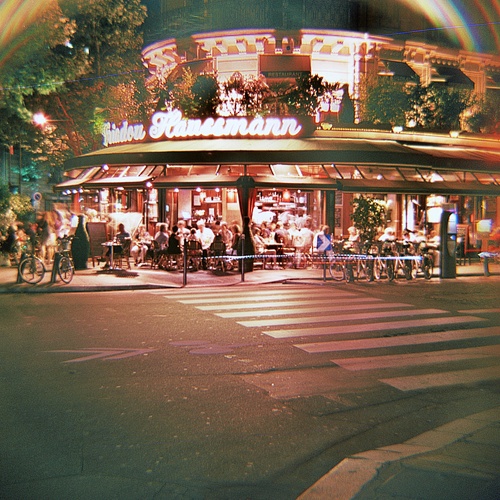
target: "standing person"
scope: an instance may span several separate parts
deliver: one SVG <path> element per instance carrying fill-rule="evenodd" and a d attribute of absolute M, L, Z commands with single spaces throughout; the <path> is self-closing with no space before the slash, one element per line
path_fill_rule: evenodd
<path fill-rule="evenodd" d="M 223 221 L 221 223 L 221 229 L 220 233 L 221 235 L 227 250 L 231 250 L 231 249 L 233 242 L 233 236 L 232 232 L 228 227 L 228 226 L 227 222 Z"/>
<path fill-rule="evenodd" d="M 202 268 L 207 270 L 208 251 L 213 241 L 215 236 L 212 230 L 205 226 L 205 222 L 202 220 L 198 220 L 197 225 L 198 229 L 196 233 L 199 240 L 200 240 L 202 248 Z"/>
<path fill-rule="evenodd" d="M 316 248 L 319 254 L 326 255 L 331 254 L 333 250 L 331 238 L 330 229 L 328 225 L 324 225 L 321 230 L 317 235 L 316 240 Z"/>

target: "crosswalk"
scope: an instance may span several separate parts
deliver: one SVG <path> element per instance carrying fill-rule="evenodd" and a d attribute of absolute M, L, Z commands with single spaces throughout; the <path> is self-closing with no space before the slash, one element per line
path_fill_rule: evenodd
<path fill-rule="evenodd" d="M 295 348 L 310 355 L 330 356 L 331 365 L 339 367 L 347 373 L 371 375 L 379 382 L 403 392 L 500 380 L 500 327 L 491 326 L 490 318 L 498 309 L 461 310 L 455 313 L 439 308 L 420 308 L 406 302 L 392 302 L 351 290 L 336 288 L 311 288 L 296 286 L 270 285 L 266 288 L 207 289 L 171 292 L 164 297 L 225 319 L 232 319 L 241 326 L 260 330 L 261 334 L 274 339 L 289 339 Z"/>

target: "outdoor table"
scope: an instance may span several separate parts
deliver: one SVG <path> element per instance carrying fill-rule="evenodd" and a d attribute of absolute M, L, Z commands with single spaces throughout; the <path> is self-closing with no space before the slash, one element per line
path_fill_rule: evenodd
<path fill-rule="evenodd" d="M 114 264 L 114 254 L 115 250 L 118 251 L 122 249 L 122 245 L 119 243 L 115 241 L 109 241 L 102 243 L 102 246 L 107 247 L 111 250 L 110 251 L 109 258 L 110 256 L 109 264 L 109 268 L 110 270 L 115 269 Z"/>

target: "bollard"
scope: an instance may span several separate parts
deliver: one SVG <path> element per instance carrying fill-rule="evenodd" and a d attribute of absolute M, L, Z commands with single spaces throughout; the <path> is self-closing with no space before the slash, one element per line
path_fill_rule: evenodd
<path fill-rule="evenodd" d="M 494 254 L 492 254 L 488 252 L 482 252 L 478 254 L 479 256 L 483 261 L 483 272 L 485 277 L 489 277 L 490 276 L 489 267 L 489 260 L 494 257 Z"/>
<path fill-rule="evenodd" d="M 483 260 L 483 271 L 485 276 L 488 277 L 490 276 L 489 267 L 489 259 L 488 257 L 484 257 Z"/>
<path fill-rule="evenodd" d="M 241 237 L 241 242 L 240 240 L 241 246 L 241 282 L 244 282 L 245 276 L 244 277 L 245 271 L 245 234 L 241 234 L 240 239 Z"/>
<path fill-rule="evenodd" d="M 187 268 L 188 264 L 187 251 L 187 245 L 185 242 L 183 250 L 183 286 L 186 286 L 187 284 Z"/>

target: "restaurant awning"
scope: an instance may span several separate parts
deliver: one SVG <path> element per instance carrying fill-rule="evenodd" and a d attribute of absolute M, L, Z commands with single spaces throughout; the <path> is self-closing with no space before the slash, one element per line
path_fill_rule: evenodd
<path fill-rule="evenodd" d="M 412 81 L 419 82 L 419 77 L 417 74 L 406 62 L 383 59 L 379 61 L 380 63 L 378 74 L 381 76 L 390 76 L 394 78 L 392 79 L 403 81 Z"/>
<path fill-rule="evenodd" d="M 116 164 L 127 165 L 196 164 L 209 165 L 254 164 L 338 164 L 396 166 L 410 166 L 457 170 L 498 171 L 500 167 L 500 151 L 478 150 L 474 148 L 453 148 L 429 141 L 427 145 L 409 144 L 402 134 L 391 134 L 391 140 L 349 139 L 342 137 L 330 136 L 325 132 L 315 134 L 315 137 L 303 139 L 212 139 L 178 140 L 115 146 L 70 159 L 66 163 L 66 168 L 80 168 L 91 165 Z"/>
<path fill-rule="evenodd" d="M 443 195 L 484 196 L 488 195 L 495 196 L 500 196 L 500 185 L 467 182 L 462 183 L 456 182 L 436 182 L 388 181 L 384 180 L 378 181 L 360 179 L 337 180 L 337 185 L 338 189 L 344 192 L 361 193 L 380 193 L 385 194 L 389 193 L 402 194 L 439 194 Z"/>
<path fill-rule="evenodd" d="M 431 77 L 431 81 L 440 83 L 444 83 L 447 85 L 458 85 L 473 89 L 474 85 L 473 81 L 458 68 L 450 66 L 442 65 L 437 65 L 433 67 L 433 71 Z"/>
<path fill-rule="evenodd" d="M 138 188 L 145 187 L 145 184 L 152 179 L 152 176 L 132 176 L 128 177 L 124 176 L 125 177 L 109 177 L 111 178 L 104 177 L 97 179 L 92 179 L 85 182 L 83 184 L 84 187 L 94 188 L 105 187 L 121 187 Z"/>
<path fill-rule="evenodd" d="M 235 187 L 239 186 L 238 182 L 241 177 L 237 176 L 211 175 L 197 175 L 193 176 L 181 176 L 159 177 L 154 180 L 154 186 L 158 188 L 187 188 L 194 189 L 201 186 L 209 188 Z M 274 176 L 254 176 L 253 178 L 255 187 L 267 188 L 286 187 L 291 188 L 312 189 L 333 190 L 337 189 L 336 179 L 320 179 L 304 177 L 297 178 L 293 178 Z"/>
<path fill-rule="evenodd" d="M 456 174 L 458 183 L 440 183 L 439 193 L 497 194 L 500 183 L 500 143 L 495 138 L 463 136 L 454 139 L 447 134 L 392 133 L 385 131 L 363 130 L 316 130 L 312 137 L 296 139 L 210 139 L 170 140 L 113 146 L 68 160 L 66 169 L 94 168 L 96 181 L 89 178 L 79 184 L 87 188 L 112 187 L 143 188 L 148 181 L 152 181 L 155 187 L 171 188 L 180 187 L 235 187 L 240 175 L 252 175 L 257 187 L 291 187 L 329 190 L 336 189 L 351 191 L 428 193 L 437 188 L 420 176 L 410 172 L 427 171 L 449 172 Z M 370 184 L 364 184 L 352 176 L 355 169 L 376 173 L 383 182 L 393 182 L 387 185 L 364 178 Z M 161 170 L 161 174 L 127 176 L 126 173 L 138 170 L 134 167 L 142 166 L 149 172 Z M 405 172 L 401 179 L 396 179 L 395 171 Z M 61 183 L 58 189 L 65 189 Z"/>
<path fill-rule="evenodd" d="M 100 170 L 100 167 L 93 167 L 86 169 L 82 170 L 76 177 L 63 181 L 56 186 L 57 188 L 62 190 L 66 189 L 77 188 L 81 187 L 87 180 L 92 179 L 95 174 Z"/>

